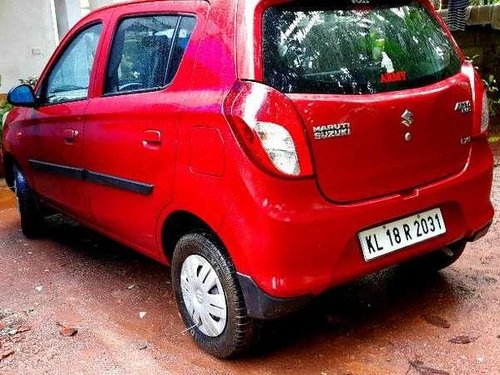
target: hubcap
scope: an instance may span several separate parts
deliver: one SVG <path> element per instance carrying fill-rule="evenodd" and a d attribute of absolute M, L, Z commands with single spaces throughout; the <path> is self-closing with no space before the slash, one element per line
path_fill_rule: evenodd
<path fill-rule="evenodd" d="M 227 317 L 227 306 L 225 294 L 219 278 L 214 269 L 206 259 L 198 255 L 190 255 L 183 263 L 180 276 L 183 301 L 194 323 L 202 333 L 210 337 L 217 337 L 221 335 L 226 327 Z"/>

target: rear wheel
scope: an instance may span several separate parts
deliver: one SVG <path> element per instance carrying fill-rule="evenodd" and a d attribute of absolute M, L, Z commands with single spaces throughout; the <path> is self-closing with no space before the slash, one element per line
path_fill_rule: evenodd
<path fill-rule="evenodd" d="M 458 260 L 464 251 L 466 246 L 466 242 L 457 242 L 441 249 L 410 261 L 402 265 L 406 269 L 408 269 L 414 272 L 436 272 L 450 266 Z"/>
<path fill-rule="evenodd" d="M 172 260 L 172 284 L 179 309 L 183 320 L 194 340 L 200 347 L 212 355 L 219 358 L 227 358 L 232 357 L 248 349 L 255 341 L 257 326 L 257 322 L 248 316 L 243 297 L 237 278 L 234 267 L 223 247 L 213 236 L 205 233 L 195 233 L 183 236 L 177 243 Z"/>
<path fill-rule="evenodd" d="M 40 236 L 43 230 L 43 217 L 39 200 L 38 198 L 30 187 L 21 171 L 16 167 L 14 167 L 14 189 L 17 201 L 17 206 L 20 214 L 22 234 L 29 238 L 36 238 Z"/>

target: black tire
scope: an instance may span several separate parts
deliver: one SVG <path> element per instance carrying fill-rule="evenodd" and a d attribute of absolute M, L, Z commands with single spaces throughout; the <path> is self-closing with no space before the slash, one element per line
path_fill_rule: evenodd
<path fill-rule="evenodd" d="M 43 231 L 43 216 L 39 199 L 30 187 L 21 171 L 16 167 L 14 167 L 14 188 L 17 200 L 18 209 L 20 214 L 22 232 L 26 237 L 31 239 L 40 237 Z"/>
<path fill-rule="evenodd" d="M 430 273 L 437 272 L 448 267 L 457 261 L 463 253 L 467 243 L 462 241 L 450 245 L 446 247 L 412 260 L 402 265 L 405 269 L 413 272 Z"/>
<path fill-rule="evenodd" d="M 183 320 L 194 340 L 203 350 L 218 358 L 225 359 L 233 357 L 246 351 L 255 343 L 258 336 L 259 323 L 248 316 L 242 293 L 233 264 L 222 245 L 214 236 L 206 233 L 191 233 L 183 236 L 177 243 L 172 260 L 172 284 L 177 303 Z M 208 262 L 218 277 L 224 293 L 227 309 L 225 327 L 218 337 L 210 336 L 202 332 L 201 317 L 197 323 L 188 311 L 185 303 L 181 286 L 181 278 L 182 268 L 186 260 L 193 255 L 199 256 Z M 201 272 L 201 265 L 197 272 L 197 278 Z"/>

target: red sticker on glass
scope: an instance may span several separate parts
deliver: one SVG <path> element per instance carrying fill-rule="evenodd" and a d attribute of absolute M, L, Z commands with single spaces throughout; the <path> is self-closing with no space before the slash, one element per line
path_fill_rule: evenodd
<path fill-rule="evenodd" d="M 401 71 L 399 72 L 395 72 L 382 74 L 381 77 L 381 83 L 388 83 L 401 81 L 405 81 L 407 80 L 406 73 L 405 71 Z"/>

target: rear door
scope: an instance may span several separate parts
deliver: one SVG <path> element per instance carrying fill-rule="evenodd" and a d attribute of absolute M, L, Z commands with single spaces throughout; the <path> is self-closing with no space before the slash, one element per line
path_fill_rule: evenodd
<path fill-rule="evenodd" d="M 97 225 L 106 231 L 147 252 L 157 250 L 156 238 L 157 222 L 161 211 L 172 201 L 179 119 L 179 109 L 190 96 L 189 89 L 197 48 L 208 9 L 207 3 L 199 1 L 137 3 L 117 8 L 113 16 L 113 27 L 107 60 L 100 68 L 100 93 L 90 101 L 86 112 L 85 137 L 88 178 L 91 183 L 91 212 Z"/>
<path fill-rule="evenodd" d="M 324 195 L 333 201 L 347 203 L 398 193 L 410 192 L 415 188 L 460 172 L 465 167 L 469 155 L 472 126 L 471 100 L 472 94 L 468 77 L 461 73 L 461 62 L 455 47 L 439 23 L 425 6 L 418 1 L 378 2 L 357 6 L 350 2 L 340 2 L 333 5 L 320 7 L 302 2 L 272 7 L 264 13 L 264 78 L 267 83 L 288 94 L 301 114 L 309 136 L 319 186 Z"/>

